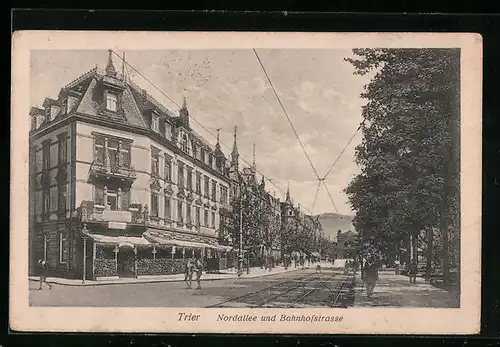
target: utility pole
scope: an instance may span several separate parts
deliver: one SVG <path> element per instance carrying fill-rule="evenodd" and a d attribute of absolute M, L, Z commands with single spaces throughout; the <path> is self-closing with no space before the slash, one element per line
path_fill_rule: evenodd
<path fill-rule="evenodd" d="M 240 209 L 239 214 L 240 212 L 239 239 L 239 249 L 238 270 L 238 276 L 239 278 L 242 274 L 243 266 L 243 244 L 242 246 L 243 239 L 243 235 L 242 237 L 243 231 L 243 226 L 242 221 L 243 213 L 242 215 L 243 203 L 243 190 L 241 190 L 240 193 Z"/>
<path fill-rule="evenodd" d="M 87 251 L 87 239 L 89 235 L 88 233 L 88 229 L 86 228 L 86 224 L 84 224 L 83 228 L 81 231 L 81 236 L 83 240 L 83 267 L 82 284 L 85 284 L 86 277 L 86 273 Z"/>

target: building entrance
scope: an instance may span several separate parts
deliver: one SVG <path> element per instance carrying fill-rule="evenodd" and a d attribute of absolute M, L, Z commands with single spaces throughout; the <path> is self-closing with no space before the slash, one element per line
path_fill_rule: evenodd
<path fill-rule="evenodd" d="M 118 277 L 135 277 L 135 255 L 133 249 L 128 247 L 121 247 L 118 252 L 117 257 Z"/>

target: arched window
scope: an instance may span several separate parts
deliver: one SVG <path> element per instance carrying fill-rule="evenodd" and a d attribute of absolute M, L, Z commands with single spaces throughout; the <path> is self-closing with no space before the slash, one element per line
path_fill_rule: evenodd
<path fill-rule="evenodd" d="M 181 145 L 181 149 L 186 152 L 188 152 L 188 138 L 186 134 L 185 133 L 182 137 Z"/>

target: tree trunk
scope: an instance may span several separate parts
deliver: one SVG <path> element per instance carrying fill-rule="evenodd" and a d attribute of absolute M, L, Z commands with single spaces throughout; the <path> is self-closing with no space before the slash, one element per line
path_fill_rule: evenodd
<path fill-rule="evenodd" d="M 415 230 L 411 235 L 412 239 L 411 245 L 412 249 L 412 259 L 418 266 L 418 234 Z"/>
<path fill-rule="evenodd" d="M 443 278 L 445 287 L 448 287 L 450 282 L 449 263 L 449 253 L 448 230 L 448 224 L 445 217 L 441 217 L 441 227 L 440 225 L 443 248 L 442 250 L 443 268 Z"/>
<path fill-rule="evenodd" d="M 406 253 L 405 255 L 405 259 L 406 267 L 408 267 L 411 262 L 411 235 L 409 232 L 404 239 Z"/>
<path fill-rule="evenodd" d="M 449 254 L 449 239 L 448 235 L 449 229 L 449 221 L 448 214 L 450 206 L 450 195 L 452 188 L 450 185 L 451 181 L 451 167 L 450 159 L 452 148 L 453 148 L 449 140 L 444 146 L 443 161 L 443 184 L 442 199 L 440 215 L 440 230 L 442 239 L 443 251 L 442 249 L 443 267 L 443 274 L 444 286 L 448 288 L 450 281 L 450 273 L 449 269 L 450 265 Z M 447 119 L 447 129 L 451 137 L 453 133 L 452 122 Z"/>
<path fill-rule="evenodd" d="M 426 270 L 426 279 L 427 283 L 430 279 L 430 278 L 432 271 L 432 260 L 433 240 L 433 229 L 428 227 L 427 232 L 427 249 Z"/>

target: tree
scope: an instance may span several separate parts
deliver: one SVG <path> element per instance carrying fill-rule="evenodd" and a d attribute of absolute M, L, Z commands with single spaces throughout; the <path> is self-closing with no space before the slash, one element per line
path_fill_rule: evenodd
<path fill-rule="evenodd" d="M 241 182 L 241 196 L 238 196 L 231 200 L 229 210 L 221 210 L 222 221 L 220 229 L 220 242 L 223 244 L 231 244 L 235 249 L 239 249 L 240 243 L 240 221 L 241 219 L 242 239 L 242 247 L 247 259 L 252 263 L 261 262 L 265 256 L 276 242 L 276 240 L 279 236 L 279 228 L 275 226 L 275 212 L 268 199 L 268 195 L 263 186 L 258 184 L 255 180 L 251 180 Z"/>
<path fill-rule="evenodd" d="M 361 128 L 363 135 L 362 143 L 356 148 L 356 161 L 361 167 L 361 173 L 353 179 L 346 189 L 350 202 L 357 213 L 353 223 L 370 245 L 376 249 L 383 250 L 393 243 L 411 239 L 413 254 L 417 254 L 417 241 L 421 231 L 434 227 L 439 228 L 444 246 L 442 254 L 445 282 L 449 281 L 449 252 L 448 237 L 451 228 L 456 235 L 458 228 L 459 171 L 458 143 L 459 125 L 459 51 L 452 49 L 354 49 L 353 53 L 357 59 L 345 59 L 355 67 L 355 74 L 375 74 L 361 96 L 368 100 L 362 111 L 363 122 Z"/>

